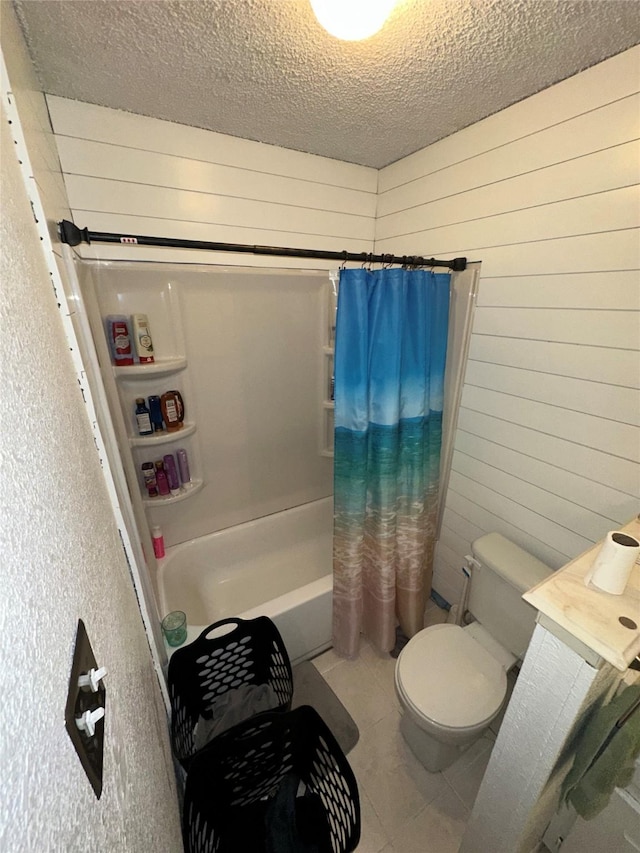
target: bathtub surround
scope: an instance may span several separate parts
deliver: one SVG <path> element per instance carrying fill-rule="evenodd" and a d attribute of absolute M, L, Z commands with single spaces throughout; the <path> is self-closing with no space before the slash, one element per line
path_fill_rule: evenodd
<path fill-rule="evenodd" d="M 331 460 L 319 454 L 322 411 L 322 323 L 328 288 L 326 272 L 239 268 L 185 264 L 77 263 L 76 267 L 100 362 L 101 373 L 134 503 L 152 524 L 161 525 L 167 547 L 329 496 L 332 490 Z M 156 363 L 141 376 L 142 367 L 113 371 L 108 359 L 101 318 L 117 304 L 133 312 L 143 305 L 153 329 Z M 184 428 L 136 442 L 129 417 L 136 396 L 158 395 L 169 388 L 178 390 L 185 400 Z M 145 496 L 140 478 L 140 464 L 181 450 L 187 450 L 192 485 L 179 502 L 149 501 L 141 504 Z M 166 377 L 154 371 L 175 366 Z"/>
<path fill-rule="evenodd" d="M 361 269 L 341 272 L 337 315 L 335 365 L 334 570 L 333 644 L 338 654 L 353 658 L 358 652 L 361 633 L 383 652 L 394 649 L 397 617 L 405 634 L 412 636 L 423 627 L 425 605 L 431 588 L 431 561 L 435 539 L 438 508 L 445 364 L 449 315 L 450 275 L 417 270 L 387 269 L 371 272 Z"/>

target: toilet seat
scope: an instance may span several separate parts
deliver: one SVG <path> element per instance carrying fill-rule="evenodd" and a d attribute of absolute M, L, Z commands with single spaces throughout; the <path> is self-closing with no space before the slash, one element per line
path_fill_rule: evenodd
<path fill-rule="evenodd" d="M 507 681 L 504 667 L 464 629 L 452 624 L 440 624 L 426 628 L 413 637 L 401 652 L 396 667 L 396 684 L 403 699 L 416 716 L 445 729 L 476 728 L 496 716 L 505 698 Z"/>

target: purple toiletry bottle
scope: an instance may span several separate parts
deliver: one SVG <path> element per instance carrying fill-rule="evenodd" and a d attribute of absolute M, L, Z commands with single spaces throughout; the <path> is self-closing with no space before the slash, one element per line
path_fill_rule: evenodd
<path fill-rule="evenodd" d="M 171 495 L 178 495 L 180 491 L 180 483 L 175 460 L 173 454 L 166 454 L 163 458 L 165 472 L 166 472 L 169 487 Z"/>
<path fill-rule="evenodd" d="M 176 451 L 180 479 L 183 486 L 191 485 L 191 478 L 187 454 L 185 449 L 181 448 Z"/>

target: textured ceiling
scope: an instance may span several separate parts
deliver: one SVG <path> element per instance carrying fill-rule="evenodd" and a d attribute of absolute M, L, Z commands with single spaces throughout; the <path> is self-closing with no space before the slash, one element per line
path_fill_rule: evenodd
<path fill-rule="evenodd" d="M 401 0 L 382 32 L 363 42 L 341 42 L 328 35 L 317 23 L 306 0 L 17 0 L 16 6 L 43 89 L 49 93 L 379 168 L 481 119 L 548 86 L 640 42 L 640 0 Z"/>

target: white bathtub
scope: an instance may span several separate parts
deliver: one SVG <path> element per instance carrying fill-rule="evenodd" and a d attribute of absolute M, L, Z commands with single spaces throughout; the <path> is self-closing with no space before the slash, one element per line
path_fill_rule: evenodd
<path fill-rule="evenodd" d="M 292 663 L 308 658 L 329 647 L 331 638 L 333 498 L 326 498 L 223 530 L 167 549 L 166 557 L 159 561 L 159 592 L 162 614 L 181 609 L 187 614 L 190 642 L 210 623 L 229 617 L 254 618 L 259 615 L 268 615 L 275 622 L 287 647 Z"/>

